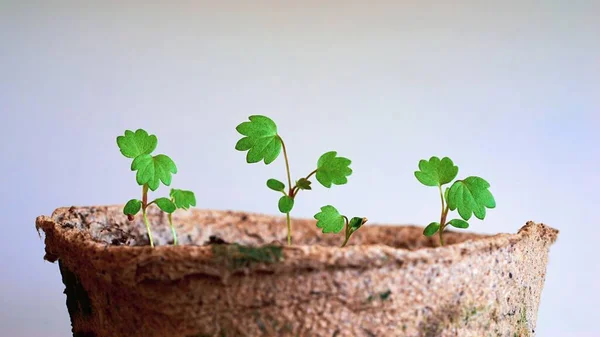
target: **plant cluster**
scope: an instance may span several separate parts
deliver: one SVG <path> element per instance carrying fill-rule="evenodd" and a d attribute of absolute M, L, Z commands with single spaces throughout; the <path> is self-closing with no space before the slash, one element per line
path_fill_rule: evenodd
<path fill-rule="evenodd" d="M 156 191 L 161 183 L 166 186 L 171 185 L 172 175 L 177 173 L 177 168 L 173 160 L 164 154 L 152 155 L 157 146 L 157 136 L 148 134 L 144 129 L 139 129 L 134 132 L 130 130 L 126 130 L 123 136 L 117 136 L 117 144 L 122 154 L 126 157 L 132 159 L 131 170 L 136 172 L 136 181 L 142 188 L 142 199 L 130 199 L 123 208 L 123 213 L 128 216 L 129 220 L 133 220 L 135 215 L 141 210 L 143 220 L 146 226 L 148 236 L 151 246 L 154 247 L 153 237 L 147 215 L 147 208 L 153 203 L 168 215 L 169 224 L 172 232 L 174 245 L 178 244 L 177 236 L 172 219 L 172 213 L 179 209 L 188 209 L 196 204 L 195 194 L 189 190 L 171 189 L 169 197 L 160 197 L 148 202 L 148 190 Z"/>
<path fill-rule="evenodd" d="M 265 116 L 255 115 L 249 117 L 249 121 L 240 124 L 235 128 L 243 137 L 235 144 L 235 149 L 239 151 L 247 151 L 246 160 L 248 164 L 262 162 L 267 165 L 271 164 L 283 151 L 287 178 L 287 186 L 282 182 L 276 179 L 268 179 L 266 183 L 267 187 L 283 194 L 278 200 L 278 208 L 280 212 L 286 214 L 287 232 L 287 241 L 290 246 L 292 241 L 290 212 L 293 208 L 298 193 L 302 190 L 307 191 L 312 189 L 310 180 L 313 175 L 322 186 L 330 188 L 334 185 L 343 185 L 347 183 L 347 177 L 351 175 L 352 171 L 350 167 L 351 160 L 337 155 L 337 151 L 330 151 L 323 154 L 317 161 L 316 168 L 307 175 L 298 179 L 293 184 L 292 181 L 288 154 L 283 138 L 278 134 L 276 122 Z M 321 212 L 314 216 L 319 220 L 317 226 L 323 229 L 323 233 L 338 233 L 344 228 L 344 219 L 347 227 L 345 245 L 351 234 L 359 228 L 366 220 L 362 218 L 358 226 L 356 221 L 351 224 L 355 227 L 348 227 L 351 225 L 345 216 L 340 215 L 333 206 L 328 205 L 323 207 Z"/>
<path fill-rule="evenodd" d="M 485 180 L 476 176 L 470 176 L 464 179 L 455 181 L 451 186 L 443 191 L 442 187 L 447 184 L 451 183 L 456 177 L 458 173 L 458 167 L 454 165 L 453 161 L 447 157 L 440 159 L 434 156 L 428 160 L 421 160 L 418 165 L 419 170 L 414 173 L 418 181 L 427 186 L 437 187 L 439 191 L 441 202 L 441 213 L 439 222 L 432 222 L 424 228 L 423 235 L 432 237 L 435 233 L 439 233 L 440 245 L 444 246 L 443 233 L 445 228 L 450 225 L 456 228 L 464 229 L 469 227 L 468 221 L 472 215 L 481 220 L 485 219 L 486 213 L 486 208 L 492 209 L 496 206 L 495 199 L 489 190 L 490 184 Z M 456 219 L 446 220 L 450 210 L 457 210 L 462 219 Z"/>
<path fill-rule="evenodd" d="M 350 159 L 339 156 L 336 151 L 326 152 L 318 159 L 314 170 L 292 183 L 292 178 L 287 150 L 283 139 L 279 134 L 275 122 L 266 116 L 252 115 L 249 120 L 238 125 L 235 129 L 243 136 L 235 145 L 235 150 L 247 152 L 246 157 L 247 164 L 263 162 L 268 165 L 274 162 L 283 151 L 287 181 L 287 185 L 276 179 L 267 179 L 266 187 L 282 194 L 278 201 L 278 210 L 286 215 L 288 245 L 292 244 L 291 212 L 299 192 L 312 190 L 312 176 L 325 188 L 347 183 L 352 172 Z M 157 145 L 156 135 L 149 135 L 143 128 L 136 131 L 126 130 L 124 135 L 117 137 L 117 143 L 122 154 L 126 157 L 132 159 L 131 170 L 136 171 L 136 181 L 142 188 L 142 198 L 129 200 L 122 211 L 132 220 L 141 209 L 151 247 L 155 246 L 147 214 L 147 208 L 154 204 L 167 214 L 175 245 L 179 244 L 172 219 L 172 213 L 179 209 L 188 209 L 196 204 L 194 192 L 172 188 L 168 197 L 160 197 L 148 202 L 148 190 L 155 191 L 161 185 L 169 186 L 177 168 L 172 159 L 164 154 L 152 155 Z M 424 229 L 423 234 L 430 237 L 439 232 L 440 245 L 444 245 L 443 232 L 449 226 L 462 229 L 470 227 L 468 221 L 472 215 L 481 220 L 485 219 L 486 209 L 496 208 L 495 199 L 489 190 L 490 184 L 482 178 L 474 176 L 454 181 L 458 173 L 458 168 L 448 156 L 441 159 L 435 156 L 427 160 L 421 160 L 414 174 L 418 181 L 425 185 L 438 188 L 441 201 L 441 212 L 439 222 L 432 222 Z M 316 225 L 324 233 L 339 233 L 345 229 L 344 240 L 341 247 L 345 247 L 351 236 L 367 222 L 366 217 L 354 217 L 350 219 L 341 213 L 332 205 L 325 205 L 315 215 Z M 458 211 L 460 218 L 448 220 L 449 211 Z M 442 188 L 451 183 L 450 187 Z"/>

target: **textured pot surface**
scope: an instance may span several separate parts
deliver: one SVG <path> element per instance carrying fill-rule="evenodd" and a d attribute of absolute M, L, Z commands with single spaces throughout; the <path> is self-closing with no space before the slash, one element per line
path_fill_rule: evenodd
<path fill-rule="evenodd" d="M 67 302 L 75 336 L 85 337 L 310 336 L 533 336 L 540 297 L 545 277 L 549 246 L 556 240 L 557 231 L 542 224 L 528 223 L 516 234 L 502 234 L 491 236 L 449 232 L 445 234 L 446 247 L 437 247 L 437 238 L 422 237 L 422 227 L 367 225 L 355 234 L 346 248 L 339 249 L 343 236 L 319 233 L 313 220 L 293 219 L 293 246 L 281 245 L 286 239 L 285 218 L 238 212 L 199 210 L 175 213 L 174 220 L 182 246 L 171 246 L 172 239 L 166 216 L 158 210 L 150 211 L 149 217 L 158 248 L 149 247 L 141 217 L 130 223 L 121 212 L 121 206 L 58 208 L 51 217 L 39 216 L 35 225 L 46 233 L 46 260 L 58 261 L 66 288 Z"/>

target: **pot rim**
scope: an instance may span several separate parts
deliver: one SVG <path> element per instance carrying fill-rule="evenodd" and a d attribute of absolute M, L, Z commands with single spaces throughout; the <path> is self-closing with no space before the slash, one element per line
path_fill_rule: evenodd
<path fill-rule="evenodd" d="M 383 244 L 366 244 L 352 245 L 342 248 L 335 246 L 309 245 L 280 245 L 284 259 L 273 266 L 285 265 L 289 267 L 313 267 L 317 265 L 332 267 L 380 267 L 389 263 L 426 262 L 432 260 L 450 262 L 461 259 L 462 256 L 483 252 L 489 252 L 503 248 L 523 240 L 533 240 L 542 241 L 544 245 L 551 245 L 556 241 L 559 231 L 542 223 L 527 222 L 516 234 L 502 233 L 438 247 L 412 249 L 398 248 Z M 137 261 L 145 260 L 150 261 L 159 259 L 167 263 L 176 263 L 180 261 L 192 261 L 203 264 L 214 262 L 213 246 L 209 245 L 200 246 L 190 245 L 173 246 L 167 245 L 153 247 L 147 246 L 125 246 L 109 245 L 93 240 L 89 232 L 62 227 L 55 217 L 69 211 L 72 207 L 56 208 L 51 217 L 43 215 L 36 218 L 36 230 L 43 230 L 46 236 L 46 259 L 52 261 L 67 253 L 77 252 L 95 256 L 94 260 L 99 259 L 115 260 L 115 256 L 126 256 Z M 369 227 L 419 227 L 403 225 L 394 226 L 370 224 Z M 193 212 L 212 211 L 216 210 L 194 209 Z M 91 206 L 94 207 L 117 207 L 113 206 Z M 246 214 L 259 215 L 261 214 L 245 212 Z M 262 269 L 275 269 L 267 267 Z"/>

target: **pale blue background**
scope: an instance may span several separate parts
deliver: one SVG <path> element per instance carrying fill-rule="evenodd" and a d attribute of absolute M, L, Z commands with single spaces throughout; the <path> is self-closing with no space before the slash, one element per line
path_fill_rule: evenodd
<path fill-rule="evenodd" d="M 289 148 L 294 177 L 310 172 L 320 154 L 332 148 L 353 159 L 354 172 L 348 185 L 327 190 L 318 187 L 298 199 L 294 215 L 309 217 L 323 204 L 334 203 L 340 210 L 368 216 L 373 222 L 425 224 L 437 218 L 439 202 L 435 189 L 421 187 L 412 175 L 419 159 L 432 155 L 451 156 L 461 168 L 460 175 L 479 174 L 490 180 L 498 205 L 484 222 L 472 222 L 472 230 L 489 233 L 517 231 L 528 219 L 543 222 L 562 230 L 553 248 L 539 314 L 538 336 L 600 336 L 597 319 L 600 300 L 598 250 L 599 241 L 600 137 L 600 1 L 363 1 L 274 1 L 208 2 L 38 1 L 0 1 L 0 105 L 2 234 L 0 238 L 0 335 L 14 337 L 65 337 L 70 329 L 58 266 L 42 261 L 43 244 L 34 231 L 34 218 L 59 206 L 121 203 L 140 194 L 127 160 L 121 156 L 113 139 L 127 128 L 143 127 L 159 136 L 158 151 L 172 155 L 180 170 L 173 184 L 197 191 L 199 207 L 275 213 L 277 195 L 266 189 L 263 182 L 271 176 L 285 178 L 281 159 L 271 166 L 244 164 L 244 155 L 232 150 L 238 136 L 233 128 L 251 114 L 268 114 L 276 120 Z"/>

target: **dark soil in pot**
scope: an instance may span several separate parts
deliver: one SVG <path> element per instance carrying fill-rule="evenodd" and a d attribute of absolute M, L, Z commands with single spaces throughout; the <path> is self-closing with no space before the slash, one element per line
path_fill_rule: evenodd
<path fill-rule="evenodd" d="M 166 217 L 162 212 L 153 209 L 149 214 L 157 248 L 149 247 L 142 219 L 131 222 L 121 213 L 122 206 L 58 208 L 51 217 L 39 216 L 35 225 L 46 233 L 46 259 L 53 262 L 58 259 L 75 337 L 101 337 L 301 336 L 533 336 L 540 296 L 544 281 L 549 247 L 556 239 L 557 231 L 542 224 L 528 223 L 516 234 L 501 234 L 493 236 L 449 232 L 445 234 L 446 247 L 437 247 L 437 238 L 422 237 L 422 227 L 368 225 L 353 235 L 347 248 L 340 249 L 341 235 L 322 235 L 313 220 L 293 219 L 293 246 L 286 246 L 285 218 L 238 212 L 199 210 L 175 213 L 174 220 L 182 246 L 174 246 Z"/>

